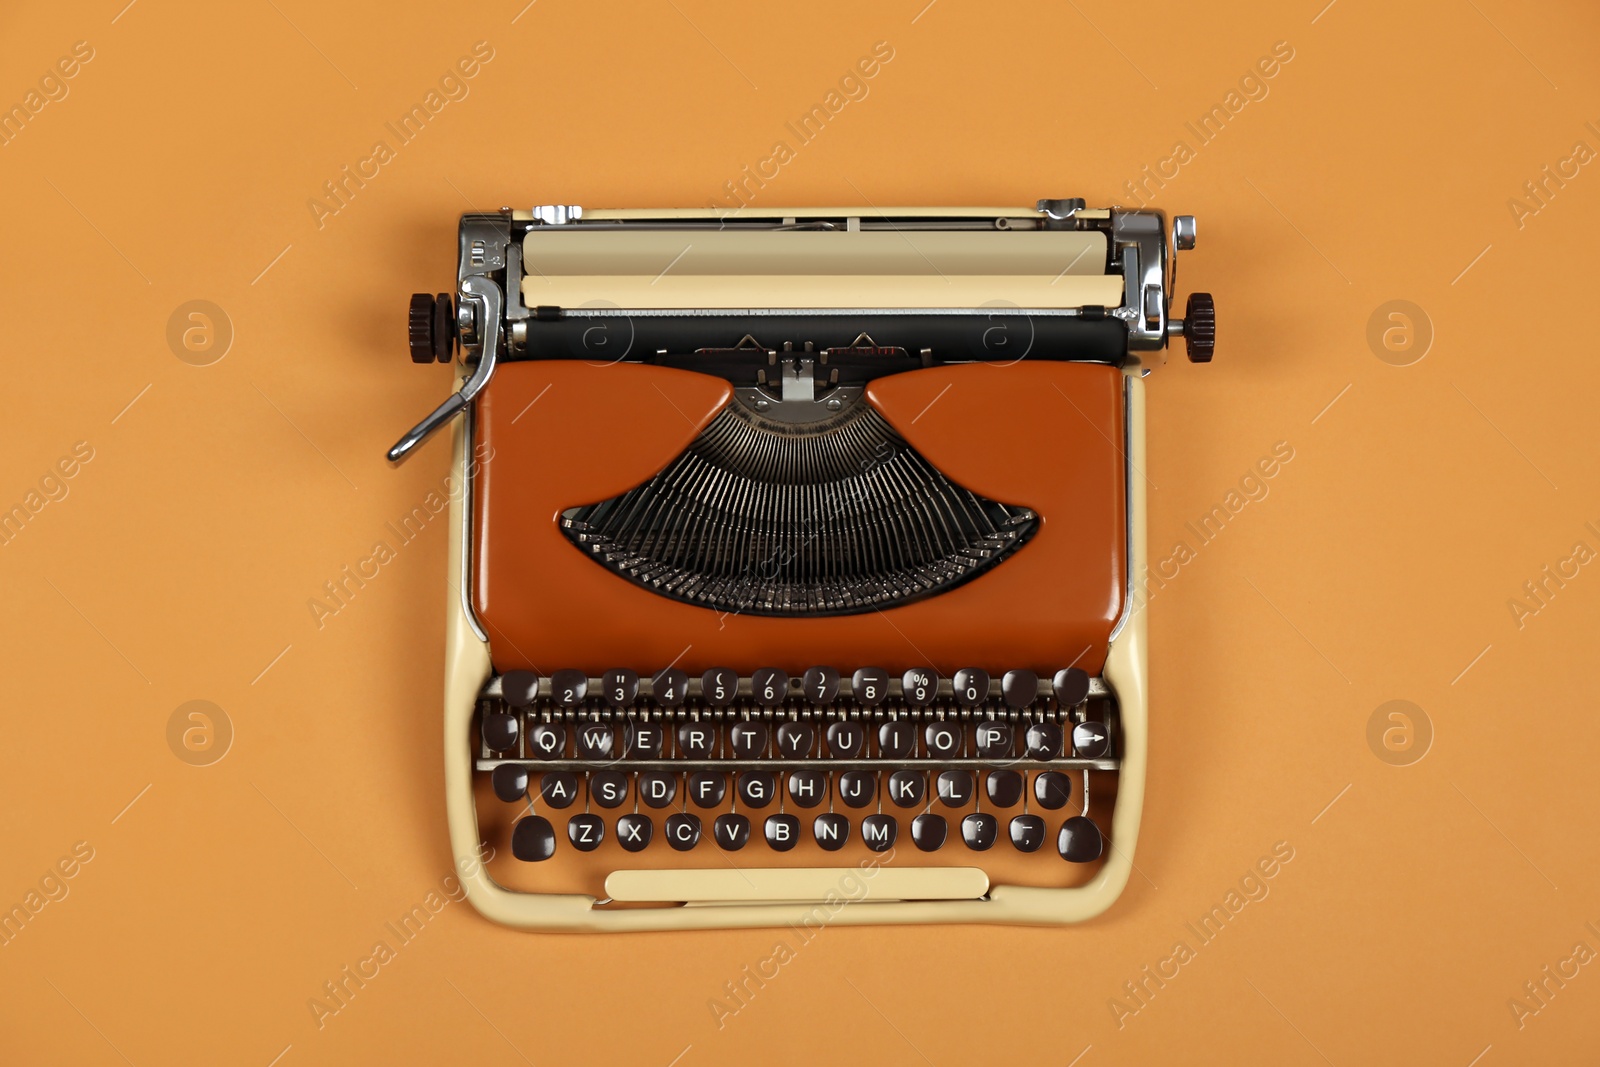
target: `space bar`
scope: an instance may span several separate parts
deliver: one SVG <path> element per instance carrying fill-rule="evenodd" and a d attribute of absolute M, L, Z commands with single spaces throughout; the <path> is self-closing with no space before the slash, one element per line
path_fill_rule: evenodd
<path fill-rule="evenodd" d="M 839 868 L 786 868 L 618 870 L 606 877 L 605 890 L 612 900 L 620 902 L 802 902 L 844 898 L 854 900 L 949 900 L 981 898 L 989 889 L 987 873 L 974 867 L 870 868 L 843 867 Z"/>

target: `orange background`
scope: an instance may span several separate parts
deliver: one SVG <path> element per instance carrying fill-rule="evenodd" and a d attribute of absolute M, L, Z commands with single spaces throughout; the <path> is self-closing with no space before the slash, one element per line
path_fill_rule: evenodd
<path fill-rule="evenodd" d="M 1600 866 L 1594 849 L 1600 565 L 1586 565 L 1519 627 L 1506 602 L 1600 527 L 1590 303 L 1600 178 L 1582 169 L 1519 226 L 1506 202 L 1582 141 L 1600 148 L 1595 12 L 1584 5 L 1303 3 L 1043 5 L 1005 17 L 978 3 L 814 4 L 757 19 L 751 6 L 653 0 L 612 10 L 555 1 L 347 10 L 302 1 L 182 6 L 14 5 L 0 31 L 0 104 L 19 100 L 81 39 L 95 55 L 0 151 L 9 361 L 0 448 L 0 506 L 18 504 L 80 440 L 94 455 L 0 552 L 7 718 L 0 759 L 0 907 L 16 905 L 81 841 L 94 856 L 0 952 L 0 1056 L 10 1063 L 545 1063 L 928 1062 L 1560 1063 L 1592 1053 L 1600 1023 L 1600 965 L 1583 966 L 1519 1027 L 1507 1001 L 1600 934 Z M 1295 56 L 1153 199 L 1201 220 L 1179 284 L 1215 292 L 1223 330 L 1214 366 L 1169 365 L 1149 379 L 1150 545 L 1159 556 L 1282 441 L 1295 458 L 1150 601 L 1153 735 L 1139 874 L 1105 918 L 1072 929 L 827 929 L 719 1029 L 707 1003 L 774 948 L 771 930 L 609 938 L 515 934 L 452 903 L 321 1030 L 306 1005 L 448 873 L 439 736 L 445 531 L 431 528 L 319 630 L 305 604 L 445 476 L 439 444 L 393 472 L 381 452 L 446 392 L 445 371 L 408 364 L 401 317 L 411 291 L 449 287 L 460 211 L 549 201 L 598 206 L 705 205 L 881 41 L 895 56 L 759 196 L 767 204 L 994 204 L 1061 195 L 1128 203 L 1123 183 L 1161 160 L 1281 40 Z M 320 229 L 307 204 L 481 39 L 495 50 L 468 87 Z M 1255 901 L 1119 1026 L 1109 1005 L 1281 840 L 1295 852 Z M 190 767 L 168 750 L 167 720 L 195 698 L 224 708 L 236 735 L 220 763 Z M 221 361 L 194 367 L 168 349 L 168 317 L 193 298 L 223 307 L 236 336 Z M 1423 760 L 1395 767 L 1368 748 L 1368 719 L 1395 698 L 1419 705 L 1435 734 Z M 1394 367 L 1368 346 L 1373 311 L 1398 298 L 1421 306 L 1434 336 L 1421 361 Z"/>

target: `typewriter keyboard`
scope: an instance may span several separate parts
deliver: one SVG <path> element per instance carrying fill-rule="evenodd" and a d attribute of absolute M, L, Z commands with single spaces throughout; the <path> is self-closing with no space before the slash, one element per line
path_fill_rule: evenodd
<path fill-rule="evenodd" d="M 608 870 L 630 867 L 838 865 L 872 855 L 904 864 L 1000 867 L 1024 884 L 1062 885 L 1084 881 L 1106 849 L 1118 762 L 1116 702 L 1101 680 L 1073 667 L 1048 674 L 968 668 L 944 678 L 932 671 L 813 667 L 800 671 L 711 669 L 696 677 L 671 668 L 651 676 L 620 668 L 595 676 L 567 669 L 543 676 L 514 670 L 492 680 L 479 701 L 478 805 L 486 842 L 502 857 L 494 876 L 518 889 L 594 892 Z M 583 859 L 589 871 L 548 880 L 560 862 Z"/>

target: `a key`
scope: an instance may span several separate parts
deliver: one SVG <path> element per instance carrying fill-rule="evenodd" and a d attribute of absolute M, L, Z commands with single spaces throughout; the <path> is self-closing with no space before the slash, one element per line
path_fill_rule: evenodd
<path fill-rule="evenodd" d="M 503 712 L 491 712 L 483 716 L 481 728 L 484 743 L 492 751 L 504 751 L 515 747 L 519 732 L 518 717 L 514 714 Z"/>
<path fill-rule="evenodd" d="M 685 722 L 679 725 L 676 733 L 677 749 L 680 756 L 692 759 L 707 759 L 711 757 L 715 746 L 715 728 L 710 720 Z"/>
<path fill-rule="evenodd" d="M 499 800 L 509 803 L 514 803 L 526 798 L 529 782 L 529 775 L 526 765 L 505 763 L 494 767 L 491 776 L 493 789 Z"/>
<path fill-rule="evenodd" d="M 586 698 L 588 689 L 588 678 L 586 672 L 568 669 L 556 671 L 551 677 L 551 694 L 554 701 L 564 707 L 575 707 Z"/>
<path fill-rule="evenodd" d="M 529 732 L 529 747 L 535 757 L 545 759 L 559 758 L 564 755 L 566 748 L 566 732 L 563 724 L 542 722 L 533 726 Z"/>
<path fill-rule="evenodd" d="M 701 771 L 691 775 L 689 783 L 689 796 L 695 805 L 702 808 L 712 808 L 721 804 L 727 792 L 727 780 L 725 775 L 717 772 Z"/>
<path fill-rule="evenodd" d="M 713 838 L 720 847 L 726 851 L 739 851 L 748 843 L 750 835 L 750 822 L 747 816 L 737 813 L 724 813 L 715 819 L 713 825 Z"/>
<path fill-rule="evenodd" d="M 568 823 L 568 837 L 573 846 L 580 851 L 587 852 L 595 850 L 603 842 L 605 830 L 604 820 L 598 815 L 584 813 L 573 816 Z"/>
<path fill-rule="evenodd" d="M 1040 806 L 1049 810 L 1059 810 L 1069 801 L 1072 791 L 1072 780 L 1067 774 L 1057 771 L 1043 771 L 1034 777 L 1034 798 Z"/>
<path fill-rule="evenodd" d="M 912 823 L 912 839 L 918 848 L 926 852 L 935 851 L 942 847 L 948 834 L 948 825 L 946 819 L 941 815 L 930 813 L 924 813 L 915 817 Z"/>
<path fill-rule="evenodd" d="M 825 798 L 827 779 L 824 772 L 809 770 L 797 770 L 789 774 L 787 785 L 790 798 L 798 807 L 811 808 L 816 806 Z"/>
<path fill-rule="evenodd" d="M 764 707 L 775 707 L 783 703 L 788 694 L 789 678 L 785 672 L 776 668 L 762 668 L 755 671 L 752 676 L 752 691 L 757 703 Z"/>
<path fill-rule="evenodd" d="M 948 807 L 958 808 L 967 806 L 972 800 L 975 790 L 973 773 L 965 770 L 947 770 L 939 774 L 936 783 L 937 794 L 941 802 Z"/>
<path fill-rule="evenodd" d="M 1039 722 L 1029 725 L 1025 735 L 1026 750 L 1029 758 L 1040 760 L 1056 759 L 1062 755 L 1063 731 L 1061 726 L 1054 722 Z"/>
<path fill-rule="evenodd" d="M 1031 705 L 1037 696 L 1039 679 L 1033 671 L 1024 669 L 1007 671 L 1002 680 L 1002 694 L 1007 707 L 1020 710 Z"/>
<path fill-rule="evenodd" d="M 1077 668 L 1067 668 L 1055 673 L 1053 680 L 1053 686 L 1059 707 L 1064 710 L 1070 709 L 1084 702 L 1087 697 L 1090 685 L 1090 678 L 1086 672 Z"/>
<path fill-rule="evenodd" d="M 638 696 L 640 679 L 638 673 L 630 669 L 614 668 L 604 672 L 601 684 L 603 698 L 614 708 L 623 708 L 634 704 Z"/>
<path fill-rule="evenodd" d="M 713 668 L 702 675 L 702 694 L 704 699 L 714 707 L 725 707 L 731 704 L 736 697 L 739 677 L 737 672 L 727 668 Z"/>
<path fill-rule="evenodd" d="M 831 812 L 818 815 L 814 822 L 813 831 L 815 839 L 820 847 L 826 851 L 837 851 L 845 846 L 849 838 L 850 822 L 845 816 Z"/>
<path fill-rule="evenodd" d="M 658 771 L 644 771 L 639 774 L 637 784 L 638 794 L 643 803 L 653 808 L 662 808 L 671 804 L 675 799 L 677 790 L 677 776 L 671 773 Z"/>
<path fill-rule="evenodd" d="M 987 672 L 978 668 L 967 668 L 957 672 L 953 681 L 954 692 L 958 702 L 966 707 L 975 707 L 981 704 L 987 699 L 990 685 L 990 678 Z"/>
<path fill-rule="evenodd" d="M 929 723 L 924 729 L 924 742 L 928 757 L 937 759 L 955 757 L 962 748 L 962 728 L 957 722 L 935 721 Z"/>
<path fill-rule="evenodd" d="M 1040 848 L 1045 838 L 1046 828 L 1044 821 L 1039 815 L 1025 814 L 1014 817 L 1010 822 L 1009 833 L 1012 846 L 1023 853 L 1032 853 Z"/>
<path fill-rule="evenodd" d="M 776 793 L 776 775 L 770 772 L 756 771 L 746 771 L 739 774 L 737 782 L 737 790 L 740 802 L 749 807 L 762 810 L 772 801 Z"/>
<path fill-rule="evenodd" d="M 1071 862 L 1090 862 L 1099 858 L 1103 850 L 1103 838 L 1097 825 L 1087 817 L 1080 815 L 1066 819 L 1058 835 L 1058 850 L 1063 858 Z"/>
<path fill-rule="evenodd" d="M 544 774 L 541 779 L 540 792 L 545 803 L 552 808 L 561 809 L 569 807 L 578 796 L 577 776 L 567 771 L 551 771 Z"/>
<path fill-rule="evenodd" d="M 612 758 L 614 747 L 614 730 L 609 724 L 589 722 L 580 724 L 577 728 L 575 736 L 575 749 L 579 759 L 598 760 L 606 760 Z"/>
<path fill-rule="evenodd" d="M 665 729 L 660 723 L 630 720 L 625 727 L 625 753 L 628 757 L 636 759 L 659 759 L 664 746 Z"/>
<path fill-rule="evenodd" d="M 926 794 L 926 776 L 921 772 L 906 770 L 892 772 L 889 778 L 887 791 L 890 800 L 898 806 L 904 808 L 921 806 Z"/>
<path fill-rule="evenodd" d="M 1004 759 L 1012 756 L 1013 746 L 1013 729 L 1009 723 L 991 720 L 980 723 L 975 729 L 975 741 L 977 750 L 980 756 L 987 759 Z"/>
<path fill-rule="evenodd" d="M 513 708 L 525 707 L 533 702 L 537 694 L 538 676 L 533 672 L 521 670 L 513 670 L 505 673 L 501 678 L 501 687 L 502 699 Z"/>
<path fill-rule="evenodd" d="M 888 696 L 889 673 L 881 668 L 869 667 L 862 667 L 855 672 L 852 679 L 852 694 L 857 702 L 864 707 L 874 707 L 882 703 Z"/>
<path fill-rule="evenodd" d="M 625 773 L 615 770 L 601 770 L 590 775 L 589 787 L 591 797 L 595 803 L 604 808 L 611 809 L 621 806 L 626 800 L 628 789 L 628 777 Z"/>
<path fill-rule="evenodd" d="M 702 825 L 699 817 L 691 813 L 677 812 L 668 816 L 664 826 L 664 832 L 670 846 L 676 851 L 689 851 L 698 845 L 701 837 Z"/>
<path fill-rule="evenodd" d="M 816 731 L 811 723 L 803 721 L 786 721 L 778 726 L 776 733 L 777 746 L 781 755 L 789 759 L 803 758 L 810 755 L 816 743 Z"/>
<path fill-rule="evenodd" d="M 898 826 L 896 821 L 892 816 L 881 814 L 868 815 L 862 822 L 862 836 L 863 842 L 869 850 L 881 853 L 891 850 L 896 843 Z"/>
<path fill-rule="evenodd" d="M 766 842 L 774 851 L 785 852 L 791 850 L 799 841 L 799 822 L 797 817 L 789 814 L 776 814 L 766 818 L 764 830 Z"/>
<path fill-rule="evenodd" d="M 861 752 L 865 743 L 865 730 L 859 723 L 847 720 L 838 720 L 829 725 L 825 734 L 829 755 L 836 758 L 855 759 Z"/>
<path fill-rule="evenodd" d="M 622 848 L 629 852 L 638 852 L 647 848 L 653 838 L 653 822 L 648 816 L 636 813 L 620 816 L 617 823 L 617 836 Z"/>
<path fill-rule="evenodd" d="M 746 720 L 735 722 L 729 727 L 728 734 L 729 745 L 734 757 L 740 759 L 758 758 L 764 755 L 769 735 L 766 725 L 760 721 Z"/>
<path fill-rule="evenodd" d="M 686 698 L 688 686 L 688 676 L 682 671 L 675 668 L 668 668 L 655 675 L 652 679 L 652 698 L 662 708 L 674 708 L 680 706 Z"/>
<path fill-rule="evenodd" d="M 994 844 L 998 834 L 998 823 L 995 815 L 985 812 L 978 812 L 966 815 L 961 824 L 963 841 L 970 850 L 977 851 L 986 851 Z"/>
<path fill-rule="evenodd" d="M 1007 808 L 1015 806 L 1021 799 L 1023 788 L 1022 776 L 1018 772 L 1010 770 L 998 770 L 988 772 L 986 783 L 986 792 L 990 802 L 999 807 Z"/>
<path fill-rule="evenodd" d="M 873 772 L 859 771 L 849 771 L 840 775 L 836 783 L 836 791 L 841 800 L 849 807 L 858 808 L 866 807 L 872 803 L 876 792 L 876 776 Z"/>
<path fill-rule="evenodd" d="M 523 861 L 536 862 L 548 859 L 555 853 L 556 839 L 552 825 L 545 817 L 537 815 L 529 815 L 520 819 L 513 830 L 512 841 L 512 851 L 515 858 Z"/>
<path fill-rule="evenodd" d="M 804 696 L 809 702 L 819 705 L 832 704 L 837 698 L 840 685 L 840 673 L 832 667 L 814 667 L 806 671 L 801 682 Z"/>
<path fill-rule="evenodd" d="M 914 749 L 916 736 L 913 724 L 908 720 L 893 720 L 881 724 L 878 734 L 879 753 L 882 758 L 894 760 L 908 758 Z"/>
<path fill-rule="evenodd" d="M 939 678 L 937 672 L 929 668 L 911 668 L 902 675 L 902 687 L 904 695 L 909 704 L 914 707 L 922 707 L 932 702 L 937 693 Z"/>
<path fill-rule="evenodd" d="M 1077 724 L 1072 731 L 1072 741 L 1075 752 L 1080 758 L 1097 759 L 1106 753 L 1109 747 L 1109 732 L 1104 723 L 1092 721 Z"/>

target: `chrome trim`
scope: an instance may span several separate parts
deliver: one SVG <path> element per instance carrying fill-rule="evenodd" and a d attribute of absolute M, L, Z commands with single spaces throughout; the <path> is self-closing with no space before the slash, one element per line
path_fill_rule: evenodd
<path fill-rule="evenodd" d="M 487 645 L 489 639 L 475 611 L 472 594 L 475 545 L 474 530 L 474 488 L 476 469 L 474 438 L 475 430 L 475 409 L 469 405 L 463 416 L 461 462 L 463 519 L 460 584 L 459 593 L 465 618 L 478 639 Z"/>
<path fill-rule="evenodd" d="M 1133 614 L 1135 586 L 1134 562 L 1134 547 L 1133 478 L 1135 473 L 1132 462 L 1132 436 L 1133 430 L 1131 414 L 1132 400 L 1128 379 L 1125 374 L 1123 379 L 1124 409 L 1124 449 L 1125 519 L 1125 553 L 1127 576 L 1123 609 L 1108 638 L 1108 645 L 1115 641 Z"/>

